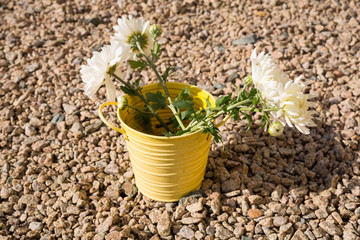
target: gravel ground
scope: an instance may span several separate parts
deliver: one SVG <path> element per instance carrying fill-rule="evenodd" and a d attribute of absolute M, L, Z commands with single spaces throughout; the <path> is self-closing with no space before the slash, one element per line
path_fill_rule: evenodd
<path fill-rule="evenodd" d="M 0 21 L 0 240 L 9 239 L 127 239 L 293 239 L 342 239 L 351 240 L 360 239 L 360 113 L 360 73 L 360 2 L 355 0 L 291 1 L 278 0 L 232 1 L 201 0 L 169 1 L 150 0 L 146 1 L 70 1 L 58 0 L 28 1 L 24 0 L 14 1 L 1 0 Z M 176 65 L 178 70 L 171 80 L 195 84 L 211 92 L 216 96 L 233 91 L 231 84 L 241 84 L 241 79 L 251 72 L 249 57 L 254 46 L 270 53 L 292 78 L 303 75 L 309 84 L 304 91 L 315 94 L 316 124 L 309 135 L 302 135 L 293 129 L 287 129 L 280 138 L 271 138 L 259 128 L 259 120 L 256 114 L 252 131 L 245 133 L 246 123 L 229 122 L 221 128 L 225 143 L 225 151 L 221 145 L 212 144 L 205 178 L 201 190 L 181 199 L 178 203 L 166 203 L 152 201 L 136 191 L 128 154 L 123 138 L 100 122 L 96 112 L 99 104 L 105 101 L 104 94 L 91 101 L 83 93 L 79 71 L 82 63 L 104 44 L 108 43 L 117 19 L 124 14 L 141 16 L 161 25 L 165 32 L 160 42 L 164 45 L 164 53 L 160 61 L 162 70 L 169 64 Z M 145 83 L 150 82 L 154 75 L 144 73 Z"/>

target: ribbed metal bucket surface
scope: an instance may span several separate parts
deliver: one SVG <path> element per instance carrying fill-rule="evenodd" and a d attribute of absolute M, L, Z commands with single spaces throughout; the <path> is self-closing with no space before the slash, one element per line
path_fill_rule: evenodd
<path fill-rule="evenodd" d="M 131 109 L 126 110 L 118 110 L 118 117 L 121 123 L 121 127 L 126 133 L 126 140 L 135 177 L 136 184 L 141 193 L 150 198 L 158 201 L 169 202 L 178 201 L 180 198 L 188 193 L 199 189 L 203 179 L 207 163 L 209 150 L 212 137 L 208 134 L 204 134 L 200 131 L 180 136 L 169 137 L 146 134 L 136 130 L 139 126 L 134 122 L 135 110 Z M 181 83 L 167 82 L 167 87 L 173 100 L 181 90 L 188 86 L 196 108 L 205 108 L 207 105 L 206 100 L 207 98 L 214 107 L 215 103 L 214 97 L 207 92 L 201 89 L 191 85 Z M 160 84 L 151 84 L 143 87 L 142 91 L 145 95 L 148 92 L 163 91 Z M 127 96 L 130 105 L 143 109 L 144 104 L 137 97 Z M 166 122 L 171 115 L 170 110 L 164 110 L 159 112 L 160 117 Z M 165 130 L 159 127 L 155 133 L 160 133 Z M 158 126 L 158 122 L 154 119 L 152 123 Z"/>

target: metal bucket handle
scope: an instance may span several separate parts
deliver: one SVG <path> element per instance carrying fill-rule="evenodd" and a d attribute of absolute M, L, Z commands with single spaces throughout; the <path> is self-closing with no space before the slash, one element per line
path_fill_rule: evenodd
<path fill-rule="evenodd" d="M 127 140 L 128 138 L 125 131 L 122 129 L 113 125 L 113 124 L 106 120 L 102 112 L 102 111 L 105 106 L 112 105 L 117 106 L 118 103 L 116 102 L 108 102 L 101 104 L 99 108 L 99 115 L 101 120 L 109 127 L 114 130 L 119 132 L 124 135 L 125 139 Z"/>

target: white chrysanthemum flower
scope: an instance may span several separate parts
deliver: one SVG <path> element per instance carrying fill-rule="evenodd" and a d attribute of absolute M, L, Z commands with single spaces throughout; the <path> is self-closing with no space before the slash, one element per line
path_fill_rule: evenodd
<path fill-rule="evenodd" d="M 116 98 L 116 93 L 115 86 L 111 79 L 110 73 L 115 72 L 119 76 L 120 73 L 118 72 L 121 62 L 126 54 L 126 48 L 123 47 L 117 44 L 113 44 L 102 47 L 101 52 L 94 52 L 92 58 L 87 60 L 88 65 L 82 65 L 80 72 L 82 77 L 82 79 L 85 84 L 85 94 L 91 98 L 96 93 L 104 82 L 107 90 L 107 97 L 109 101 L 114 101 Z"/>
<path fill-rule="evenodd" d="M 272 80 L 262 83 L 260 83 L 257 87 L 258 90 L 260 91 L 263 98 L 265 100 L 269 103 L 274 103 L 272 102 L 276 101 L 276 97 L 278 97 L 283 91 L 283 84 L 274 80 Z"/>
<path fill-rule="evenodd" d="M 275 97 L 270 100 L 272 101 L 271 105 L 278 108 L 280 110 L 271 112 L 271 115 L 285 126 L 286 124 L 291 127 L 295 126 L 301 133 L 307 134 L 311 133 L 308 127 L 312 127 L 317 125 L 312 121 L 312 116 L 316 111 L 307 111 L 312 104 L 307 100 L 311 98 L 311 95 L 305 94 L 302 93 L 302 87 L 299 82 L 301 78 L 297 78 L 294 82 L 292 81 L 287 82 L 284 87 L 280 92 L 279 96 Z"/>
<path fill-rule="evenodd" d="M 263 85 L 268 82 L 271 81 L 282 83 L 283 87 L 289 80 L 288 75 L 281 70 L 274 62 L 269 54 L 265 54 L 265 52 L 261 52 L 258 56 L 256 53 L 256 47 L 251 54 L 252 70 L 252 77 L 255 87 L 259 87 L 259 85 Z"/>
<path fill-rule="evenodd" d="M 118 19 L 118 25 L 113 27 L 116 32 L 112 38 L 111 37 L 111 42 L 118 42 L 123 45 L 130 47 L 130 58 L 134 59 L 137 53 L 141 53 L 140 52 L 136 43 L 138 42 L 141 48 L 146 55 L 150 55 L 153 44 L 153 40 L 150 35 L 149 28 L 149 21 L 144 22 L 142 18 L 134 19 L 130 15 L 128 19 L 124 16 Z"/>

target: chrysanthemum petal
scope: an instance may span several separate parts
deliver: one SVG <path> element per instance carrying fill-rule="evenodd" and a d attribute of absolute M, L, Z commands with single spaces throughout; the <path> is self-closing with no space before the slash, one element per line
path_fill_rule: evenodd
<path fill-rule="evenodd" d="M 107 92 L 107 97 L 108 101 L 115 101 L 116 97 L 116 89 L 114 84 L 111 80 L 110 77 L 107 76 L 105 79 L 105 84 Z"/>
<path fill-rule="evenodd" d="M 108 45 L 103 47 L 100 52 L 94 52 L 92 58 L 87 60 L 88 65 L 83 65 L 80 71 L 82 79 L 85 84 L 84 88 L 85 94 L 91 97 L 95 94 L 104 82 L 105 81 L 106 85 L 108 94 L 108 98 L 114 100 L 116 96 L 115 95 L 115 87 L 110 79 L 109 72 L 110 68 L 116 65 L 116 68 L 120 66 L 123 61 L 123 57 L 127 57 L 122 54 L 123 53 L 118 51 L 118 48 L 121 48 L 121 45 L 116 44 Z M 111 73 L 112 72 L 118 69 L 111 69 Z"/>

